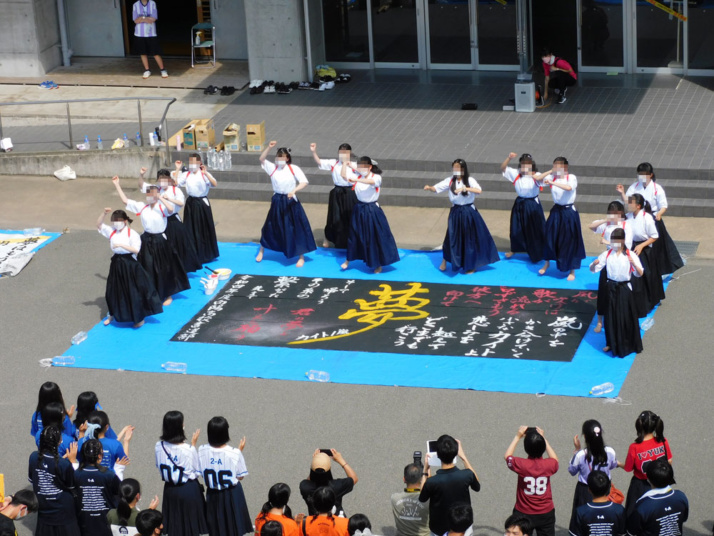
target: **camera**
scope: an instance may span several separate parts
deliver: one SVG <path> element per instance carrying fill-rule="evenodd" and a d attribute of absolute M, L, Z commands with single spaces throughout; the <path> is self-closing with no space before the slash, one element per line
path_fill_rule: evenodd
<path fill-rule="evenodd" d="M 423 467 L 422 458 L 422 452 L 420 451 L 414 451 L 413 456 L 413 463 L 419 467 Z"/>

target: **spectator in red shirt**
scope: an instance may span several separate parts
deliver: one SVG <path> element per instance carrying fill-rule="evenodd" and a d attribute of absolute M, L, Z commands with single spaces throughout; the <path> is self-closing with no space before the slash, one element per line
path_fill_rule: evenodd
<path fill-rule="evenodd" d="M 652 411 L 643 411 L 638 417 L 635 424 L 637 437 L 628 450 L 625 464 L 618 463 L 626 472 L 634 472 L 628 489 L 626 503 L 626 510 L 628 517 L 634 512 L 636 501 L 652 488 L 648 483 L 646 474 L 647 466 L 654 460 L 665 457 L 671 464 L 672 454 L 667 440 L 663 434 L 663 420 Z"/>
<path fill-rule="evenodd" d="M 554 55 L 549 48 L 544 48 L 541 55 L 545 77 L 545 86 L 544 99 L 547 99 L 549 95 L 549 89 L 553 89 L 554 93 L 558 96 L 558 103 L 563 104 L 566 100 L 566 95 L 567 87 L 575 85 L 577 78 L 577 74 L 569 63 L 565 60 Z"/>
<path fill-rule="evenodd" d="M 550 477 L 558 471 L 558 457 L 544 436 L 543 430 L 539 428 L 532 428 L 521 426 L 504 455 L 508 468 L 518 474 L 518 480 L 516 502 L 513 513 L 526 515 L 531 521 L 537 536 L 554 536 L 555 530 L 555 513 L 550 482 Z M 529 458 L 514 457 L 515 448 L 522 437 L 524 439 L 524 449 Z M 548 453 L 548 458 L 543 458 L 544 453 Z"/>

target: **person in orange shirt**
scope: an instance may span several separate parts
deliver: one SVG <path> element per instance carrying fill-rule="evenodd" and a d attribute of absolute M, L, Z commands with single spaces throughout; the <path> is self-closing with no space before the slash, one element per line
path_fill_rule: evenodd
<path fill-rule="evenodd" d="M 282 536 L 299 536 L 298 524 L 294 521 L 291 510 L 288 504 L 291 492 L 290 487 L 284 483 L 277 483 L 270 488 L 268 496 L 268 502 L 264 503 L 260 513 L 255 520 L 255 536 L 261 536 L 261 529 L 267 522 L 274 521 L 282 524 Z"/>
<path fill-rule="evenodd" d="M 317 489 L 313 495 L 313 505 L 317 512 L 317 515 L 305 517 L 298 525 L 301 536 L 349 536 L 348 527 L 348 519 L 343 517 L 335 517 L 332 512 L 335 505 L 336 496 L 333 490 L 329 487 L 325 486 Z"/>

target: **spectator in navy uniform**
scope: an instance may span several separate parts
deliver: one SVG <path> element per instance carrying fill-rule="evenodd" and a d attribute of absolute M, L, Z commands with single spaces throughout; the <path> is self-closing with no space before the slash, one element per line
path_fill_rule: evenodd
<path fill-rule="evenodd" d="M 671 464 L 663 457 L 649 463 L 646 469 L 646 474 L 652 489 L 644 494 L 636 503 L 634 512 L 627 518 L 627 533 L 632 536 L 673 536 L 682 534 L 683 523 L 687 521 L 689 511 L 688 500 L 683 492 L 672 489 L 671 485 L 675 483 Z"/>
<path fill-rule="evenodd" d="M 391 497 L 392 510 L 397 531 L 400 536 L 429 536 L 428 522 L 429 518 L 429 504 L 419 501 L 419 496 L 421 489 L 422 472 L 423 468 L 421 464 L 410 463 L 404 469 L 404 482 L 406 486 L 403 492 L 394 493 Z"/>
<path fill-rule="evenodd" d="M 588 476 L 587 482 L 588 488 L 594 499 L 576 509 L 575 514 L 571 519 L 570 534 L 574 536 L 623 536 L 626 532 L 626 514 L 623 506 L 609 500 L 611 485 L 611 480 L 605 472 L 598 470 L 592 470 Z"/>
<path fill-rule="evenodd" d="M 449 511 L 454 505 L 471 505 L 469 489 L 478 492 L 481 486 L 476 473 L 464 454 L 461 443 L 448 435 L 442 435 L 437 441 L 436 453 L 441 463 L 441 469 L 437 470 L 435 475 L 430 477 L 430 469 L 428 463 L 428 457 L 422 480 L 422 489 L 418 499 L 422 502 L 430 501 L 429 508 L 429 526 L 431 533 L 437 536 L 441 536 L 449 530 Z M 458 469 L 455 464 L 457 457 L 461 459 L 464 465 L 465 469 Z M 470 527 L 467 532 L 467 536 L 473 532 Z"/>
<path fill-rule="evenodd" d="M 163 528 L 163 517 L 160 511 L 153 509 L 149 509 L 140 511 L 136 518 L 136 528 L 140 536 L 158 536 L 162 534 Z"/>
<path fill-rule="evenodd" d="M 531 536 L 533 532 L 534 528 L 532 521 L 525 515 L 518 513 L 514 513 L 505 520 L 504 527 L 504 536 Z"/>
<path fill-rule="evenodd" d="M 39 504 L 36 496 L 32 490 L 20 490 L 11 496 L 5 497 L 0 510 L 0 536 L 16 536 L 16 532 L 14 520 L 23 518 L 30 513 L 37 512 L 39 508 Z"/>

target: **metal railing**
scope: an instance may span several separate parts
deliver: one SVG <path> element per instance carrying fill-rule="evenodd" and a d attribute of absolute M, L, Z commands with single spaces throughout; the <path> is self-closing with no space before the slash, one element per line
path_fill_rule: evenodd
<path fill-rule="evenodd" d="M 72 128 L 71 111 L 70 104 L 97 102 L 124 101 L 136 101 L 137 105 L 137 115 L 140 138 L 140 142 L 139 146 L 144 146 L 143 125 L 141 105 L 141 101 L 168 101 L 158 124 L 159 131 L 162 135 L 165 145 L 167 162 L 171 162 L 171 156 L 169 144 L 169 136 L 167 124 L 167 116 L 169 108 L 176 100 L 176 98 L 168 97 L 118 97 L 114 98 L 103 98 L 81 99 L 42 101 L 14 102 L 0 102 L 0 140 L 3 136 L 2 115 L 1 111 L 3 106 L 19 106 L 38 105 L 65 104 L 66 108 L 66 117 L 70 147 L 74 148 L 74 142 Z"/>

